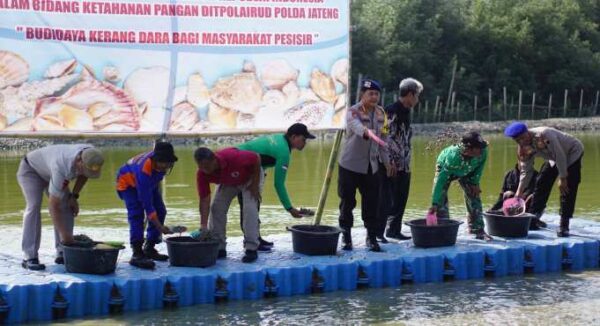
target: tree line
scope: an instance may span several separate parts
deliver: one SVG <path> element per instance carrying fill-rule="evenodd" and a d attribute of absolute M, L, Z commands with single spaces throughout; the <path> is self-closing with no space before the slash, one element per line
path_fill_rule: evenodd
<path fill-rule="evenodd" d="M 400 79 L 411 77 L 419 79 L 425 86 L 422 102 L 428 101 L 432 111 L 435 101 L 441 102 L 440 108 L 445 115 L 454 96 L 454 102 L 473 107 L 475 97 L 479 98 L 479 106 L 484 106 L 492 92 L 496 101 L 505 101 L 505 94 L 512 94 L 512 103 L 520 92 L 526 94 L 530 103 L 532 94 L 536 92 L 539 105 L 547 105 L 549 97 L 554 96 L 558 115 L 563 111 L 563 95 L 567 93 L 569 112 L 579 112 L 580 102 L 586 107 L 584 113 L 597 114 L 593 109 L 600 83 L 600 1 L 596 0 L 351 0 L 352 84 L 356 88 L 359 73 L 378 80 L 387 91 L 385 102 L 392 103 Z M 498 110 L 503 105 L 494 105 L 491 109 Z M 495 116 L 504 116 L 496 111 Z"/>

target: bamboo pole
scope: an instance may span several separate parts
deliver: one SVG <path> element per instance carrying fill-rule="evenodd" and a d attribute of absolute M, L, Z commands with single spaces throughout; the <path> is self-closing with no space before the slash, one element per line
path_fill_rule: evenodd
<path fill-rule="evenodd" d="M 453 58 L 454 63 L 453 67 L 452 74 L 451 82 L 449 87 L 447 100 L 446 106 L 444 111 L 444 115 L 445 117 L 447 110 L 448 112 L 448 105 L 451 104 L 450 99 L 452 95 L 457 67 L 458 61 L 456 57 Z"/>
<path fill-rule="evenodd" d="M 479 96 L 475 95 L 474 100 L 473 116 L 473 120 L 476 121 L 477 119 L 477 107 L 478 97 Z"/>
<path fill-rule="evenodd" d="M 550 94 L 549 98 L 548 109 L 547 118 L 550 118 L 551 116 L 552 99 L 552 94 Z"/>
<path fill-rule="evenodd" d="M 437 95 L 436 98 L 435 106 L 433 114 L 433 118 L 432 122 L 437 122 L 437 115 L 438 107 L 440 99 L 439 95 L 438 97 Z"/>
<path fill-rule="evenodd" d="M 460 121 L 460 103 L 461 102 L 457 101 L 456 106 L 456 121 Z"/>
<path fill-rule="evenodd" d="M 344 130 L 341 129 L 336 132 L 334 143 L 331 152 L 328 164 L 325 179 L 321 191 L 319 198 L 318 204 L 313 223 L 316 225 L 320 225 L 321 220 L 326 200 L 333 173 L 334 167 L 340 146 Z"/>
<path fill-rule="evenodd" d="M 423 119 L 424 124 L 425 123 L 427 123 L 428 107 L 428 101 L 426 101 L 425 104 L 425 111 Z"/>
<path fill-rule="evenodd" d="M 356 92 L 355 97 L 355 103 L 359 103 L 358 102 L 360 99 L 360 90 L 363 77 L 363 74 L 361 73 L 359 73 L 358 76 Z"/>
<path fill-rule="evenodd" d="M 567 115 L 567 105 L 568 95 L 568 91 L 566 88 L 564 94 L 563 116 L 564 117 L 568 116 Z"/>
<path fill-rule="evenodd" d="M 452 116 L 454 112 L 455 108 L 456 110 L 455 103 L 455 97 L 456 93 L 454 92 L 453 91 L 451 97 L 451 101 L 450 108 L 451 106 L 450 113 L 450 118 L 448 119 L 452 120 Z"/>
<path fill-rule="evenodd" d="M 521 120 L 522 104 L 522 90 L 519 90 L 518 107 L 518 113 L 517 120 Z"/>
<path fill-rule="evenodd" d="M 506 87 L 503 87 L 503 108 L 504 120 L 507 120 L 507 94 Z"/>
<path fill-rule="evenodd" d="M 489 89 L 488 90 L 488 121 L 491 122 L 491 118 L 492 102 L 492 92 L 491 88 Z"/>
<path fill-rule="evenodd" d="M 597 113 L 598 102 L 599 102 L 600 91 L 597 91 L 596 94 L 594 106 L 593 113 L 594 111 L 594 115 L 597 115 L 598 111 Z"/>
<path fill-rule="evenodd" d="M 533 121 L 534 117 L 534 112 L 535 108 L 536 96 L 535 92 L 533 92 L 532 101 L 531 114 L 531 118 Z"/>
<path fill-rule="evenodd" d="M 382 95 L 380 101 L 381 99 L 381 106 L 384 107 L 385 107 L 385 100 L 386 92 L 386 88 L 383 88 L 383 90 Z"/>
<path fill-rule="evenodd" d="M 583 98 L 583 94 L 584 92 L 582 88 L 580 91 L 580 98 L 579 105 L 578 116 L 581 117 L 582 113 Z"/>

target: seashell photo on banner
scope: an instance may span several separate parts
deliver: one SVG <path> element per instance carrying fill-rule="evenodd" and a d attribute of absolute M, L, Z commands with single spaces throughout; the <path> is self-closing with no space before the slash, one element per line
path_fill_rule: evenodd
<path fill-rule="evenodd" d="M 186 77 L 184 85 L 173 85 L 170 68 L 163 66 L 153 66 L 136 68 L 123 77 L 120 68 L 108 63 L 97 73 L 89 66 L 74 59 L 63 59 L 50 64 L 44 71 L 40 80 L 29 80 L 29 65 L 19 54 L 2 50 L 0 54 L 0 131 L 41 131 L 116 132 L 161 131 L 164 124 L 169 132 L 205 132 L 235 129 L 273 129 L 301 121 L 312 128 L 324 128 L 341 127 L 347 106 L 348 58 L 339 59 L 325 69 L 315 67 L 309 72 L 298 70 L 285 58 L 277 58 L 259 65 L 248 59 L 244 60 L 238 71 L 218 78 L 210 84 L 203 76 L 201 64 Z"/>

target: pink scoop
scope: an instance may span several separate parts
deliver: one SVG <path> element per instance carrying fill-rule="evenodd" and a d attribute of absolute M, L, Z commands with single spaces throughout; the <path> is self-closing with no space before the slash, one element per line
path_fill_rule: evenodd
<path fill-rule="evenodd" d="M 428 212 L 426 216 L 426 225 L 429 226 L 433 226 L 438 225 L 437 215 L 435 212 L 433 213 Z"/>
<path fill-rule="evenodd" d="M 516 216 L 525 213 L 526 201 L 519 197 L 512 197 L 512 198 L 505 199 L 503 203 L 502 210 L 505 216 Z"/>

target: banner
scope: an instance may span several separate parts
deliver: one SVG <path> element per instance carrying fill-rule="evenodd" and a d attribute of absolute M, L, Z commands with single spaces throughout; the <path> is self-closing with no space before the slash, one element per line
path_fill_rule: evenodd
<path fill-rule="evenodd" d="M 260 130 L 284 130 L 293 122 L 303 122 L 313 129 L 341 128 L 347 104 L 349 57 L 349 0 L 291 0 L 135 1 L 125 0 L 105 1 L 83 0 L 0 0 L 0 135 L 18 132 L 35 133 L 134 133 L 139 132 L 208 134 Z"/>

